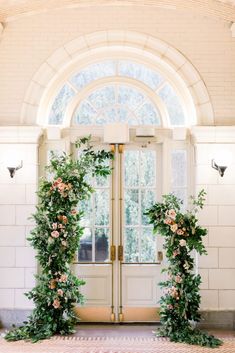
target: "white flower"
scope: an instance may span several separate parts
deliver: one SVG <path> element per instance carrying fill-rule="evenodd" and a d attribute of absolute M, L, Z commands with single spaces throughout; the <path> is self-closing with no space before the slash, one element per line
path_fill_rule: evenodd
<path fill-rule="evenodd" d="M 179 242 L 180 246 L 182 247 L 186 246 L 186 240 L 185 239 L 181 239 Z"/>

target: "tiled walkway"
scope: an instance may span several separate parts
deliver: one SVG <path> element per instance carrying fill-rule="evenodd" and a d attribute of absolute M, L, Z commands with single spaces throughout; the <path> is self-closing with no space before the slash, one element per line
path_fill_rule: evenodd
<path fill-rule="evenodd" d="M 233 331 L 213 331 L 212 333 L 224 340 L 224 344 L 220 347 L 215 349 L 206 348 L 195 346 L 191 346 L 184 344 L 172 343 L 163 338 L 158 339 L 154 337 L 152 331 L 158 327 L 154 325 L 84 325 L 82 324 L 78 326 L 77 331 L 74 335 L 67 337 L 57 337 L 34 344 L 27 342 L 7 342 L 1 338 L 0 341 L 0 353 L 235 353 L 235 335 Z"/>

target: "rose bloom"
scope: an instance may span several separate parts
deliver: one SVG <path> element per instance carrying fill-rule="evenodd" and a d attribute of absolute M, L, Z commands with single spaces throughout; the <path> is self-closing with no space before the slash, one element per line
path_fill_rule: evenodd
<path fill-rule="evenodd" d="M 77 213 L 77 211 L 78 210 L 75 209 L 71 210 L 71 214 L 74 215 L 78 214 Z"/>
<path fill-rule="evenodd" d="M 67 247 L 67 242 L 64 240 L 62 240 L 61 244 L 65 247 Z"/>
<path fill-rule="evenodd" d="M 175 220 L 176 216 L 176 213 L 174 209 L 170 209 L 168 212 L 168 216 L 173 219 Z"/>
<path fill-rule="evenodd" d="M 172 220 L 170 218 L 166 218 L 164 221 L 164 223 L 169 225 L 172 224 Z"/>
<path fill-rule="evenodd" d="M 59 282 L 66 282 L 67 280 L 67 275 L 66 274 L 62 274 L 59 280 Z"/>
<path fill-rule="evenodd" d="M 183 239 L 182 238 L 179 242 L 180 246 L 182 247 L 186 246 L 186 241 Z"/>
<path fill-rule="evenodd" d="M 172 304 L 168 304 L 167 307 L 170 311 L 171 310 L 174 308 Z"/>
<path fill-rule="evenodd" d="M 61 224 L 59 224 L 58 227 L 60 229 L 64 228 L 65 227 Z"/>
<path fill-rule="evenodd" d="M 49 287 L 51 289 L 55 289 L 57 284 L 57 281 L 55 279 L 51 279 L 53 280 L 50 280 Z"/>
<path fill-rule="evenodd" d="M 57 223 L 53 223 L 52 226 L 53 230 L 56 230 L 57 228 Z"/>
<path fill-rule="evenodd" d="M 58 182 L 56 183 L 62 183 L 62 178 L 59 177 L 56 181 Z"/>
<path fill-rule="evenodd" d="M 176 232 L 178 228 L 178 225 L 176 224 L 172 224 L 174 225 L 170 225 L 172 226 L 170 227 L 172 232 Z"/>
<path fill-rule="evenodd" d="M 184 233 L 185 232 L 181 229 L 178 229 L 177 232 L 178 235 L 183 235 Z"/>
<path fill-rule="evenodd" d="M 57 299 L 56 298 L 53 302 L 53 304 L 52 304 L 55 309 L 59 308 L 60 306 L 60 301 Z"/>
<path fill-rule="evenodd" d="M 55 230 L 52 232 L 51 231 L 51 236 L 54 238 L 58 238 L 59 236 L 59 232 Z"/>
<path fill-rule="evenodd" d="M 58 289 L 57 292 L 59 296 L 63 296 L 64 293 L 62 289 Z"/>
<path fill-rule="evenodd" d="M 177 249 L 178 250 L 174 250 L 173 253 L 173 257 L 175 257 L 180 254 L 179 250 Z"/>
<path fill-rule="evenodd" d="M 182 277 L 181 279 L 180 275 L 177 275 L 175 278 L 175 282 L 177 283 L 181 283 L 182 281 Z"/>
<path fill-rule="evenodd" d="M 67 217 L 66 216 L 62 216 L 62 222 L 66 224 L 68 221 Z"/>

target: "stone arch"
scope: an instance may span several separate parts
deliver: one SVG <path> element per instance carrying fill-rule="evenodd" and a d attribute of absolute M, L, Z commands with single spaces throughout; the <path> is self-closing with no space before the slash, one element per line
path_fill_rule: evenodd
<path fill-rule="evenodd" d="M 85 58 L 90 55 L 99 54 L 102 50 L 107 52 L 112 48 L 123 48 L 127 50 L 131 50 L 139 55 L 151 56 L 155 58 L 167 69 L 176 74 L 186 86 L 194 106 L 196 114 L 196 124 L 201 125 L 214 125 L 214 116 L 211 101 L 205 83 L 196 69 L 190 61 L 181 53 L 176 49 L 167 43 L 154 37 L 136 32 L 130 31 L 115 31 L 103 31 L 95 32 L 81 36 L 67 43 L 55 51 L 39 68 L 33 77 L 26 92 L 21 112 L 21 124 L 46 126 L 45 117 L 45 112 L 43 108 L 51 91 L 54 84 L 64 77 L 64 73 L 69 70 L 70 67 L 75 65 L 78 61 Z"/>

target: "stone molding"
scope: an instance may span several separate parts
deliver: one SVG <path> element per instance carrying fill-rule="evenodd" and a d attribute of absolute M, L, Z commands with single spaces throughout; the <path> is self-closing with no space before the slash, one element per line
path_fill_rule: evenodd
<path fill-rule="evenodd" d="M 43 132 L 43 130 L 41 127 L 33 126 L 1 126 L 0 129 L 0 143 L 38 143 L 39 139 Z"/>

